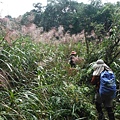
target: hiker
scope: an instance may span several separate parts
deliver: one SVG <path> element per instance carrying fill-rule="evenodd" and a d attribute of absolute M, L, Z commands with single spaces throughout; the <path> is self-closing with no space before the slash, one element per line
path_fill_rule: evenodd
<path fill-rule="evenodd" d="M 72 68 L 76 68 L 76 57 L 77 53 L 74 51 L 72 51 L 70 55 L 69 61 L 69 65 L 70 64 Z"/>
<path fill-rule="evenodd" d="M 110 67 L 106 65 L 102 59 L 98 59 L 100 60 L 97 60 L 95 64 L 93 66 L 94 71 L 93 74 L 92 79 L 91 81 L 92 85 L 96 85 L 96 89 L 95 100 L 96 109 L 98 113 L 98 120 L 106 120 L 104 114 L 102 110 L 102 104 L 104 104 L 104 106 L 108 114 L 109 120 L 115 120 L 113 109 L 113 105 L 112 105 L 114 97 L 115 99 L 115 94 L 108 96 L 110 95 L 106 95 L 102 96 L 100 94 L 100 85 L 101 81 L 100 80 L 102 72 L 106 71 L 104 70 L 109 71 L 112 73 L 113 73 Z"/>

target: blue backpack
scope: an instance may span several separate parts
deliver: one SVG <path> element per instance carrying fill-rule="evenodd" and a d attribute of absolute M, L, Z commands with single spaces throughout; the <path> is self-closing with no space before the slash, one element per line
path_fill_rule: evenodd
<path fill-rule="evenodd" d="M 100 75 L 100 89 L 99 90 L 100 96 L 105 96 L 103 95 L 110 97 L 111 98 L 115 98 L 116 94 L 116 85 L 115 76 L 113 72 L 112 71 L 108 71 L 107 70 L 103 71 Z"/>

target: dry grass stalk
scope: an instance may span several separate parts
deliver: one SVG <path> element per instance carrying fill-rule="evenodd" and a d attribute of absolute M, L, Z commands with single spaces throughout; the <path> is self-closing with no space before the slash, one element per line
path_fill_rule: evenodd
<path fill-rule="evenodd" d="M 6 71 L 0 71 L 0 88 L 8 89 L 9 85 L 10 86 L 8 78 L 6 73 L 4 72 Z"/>

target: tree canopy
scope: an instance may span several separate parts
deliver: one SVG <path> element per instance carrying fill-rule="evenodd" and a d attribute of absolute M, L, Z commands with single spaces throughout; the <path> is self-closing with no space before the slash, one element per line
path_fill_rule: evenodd
<path fill-rule="evenodd" d="M 65 29 L 65 31 L 69 31 L 71 34 L 75 34 L 80 32 L 84 29 L 88 32 L 92 31 L 90 30 L 95 30 L 95 26 L 98 25 L 103 25 L 103 29 L 101 29 L 105 32 L 108 32 L 114 20 L 113 16 L 116 16 L 115 12 L 118 7 L 120 7 L 120 2 L 117 2 L 117 4 L 108 3 L 102 4 L 101 0 L 91 0 L 90 4 L 78 3 L 77 1 L 73 0 L 49 0 L 47 4 L 47 6 L 42 8 L 41 4 L 37 3 L 38 4 L 34 4 L 34 6 L 36 9 L 34 23 L 38 26 L 42 26 L 46 31 L 50 30 L 53 27 L 57 27 L 62 24 Z"/>

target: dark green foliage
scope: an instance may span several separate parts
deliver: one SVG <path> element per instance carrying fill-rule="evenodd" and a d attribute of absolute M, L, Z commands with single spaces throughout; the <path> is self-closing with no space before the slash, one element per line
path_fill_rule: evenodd
<path fill-rule="evenodd" d="M 10 88 L 1 89 L 0 97 L 1 97 L 0 109 L 0 113 L 1 119 L 7 119 L 5 120 L 13 119 L 18 120 L 47 119 L 62 120 L 60 119 L 69 120 L 78 119 L 91 120 L 96 119 L 96 114 L 95 107 L 93 103 L 94 87 L 90 85 L 90 81 L 92 76 L 92 66 L 93 62 L 100 58 L 104 58 L 105 53 L 104 49 L 105 49 L 109 46 L 104 46 L 106 41 L 102 43 L 97 45 L 97 47 L 93 47 L 95 43 L 89 44 L 90 50 L 90 55 L 86 54 L 85 45 L 81 43 L 76 44 L 72 44 L 74 48 L 77 52 L 80 57 L 84 56 L 85 60 L 82 66 L 79 63 L 77 67 L 77 72 L 74 74 L 70 74 L 74 71 L 71 72 L 69 67 L 68 61 L 66 61 L 68 55 L 73 48 L 68 47 L 70 43 L 66 44 L 61 44 L 57 46 L 53 44 L 44 44 L 40 43 L 38 44 L 31 42 L 29 38 L 22 38 L 14 42 L 12 46 L 8 46 L 7 43 L 3 43 L 3 48 L 1 52 L 1 69 L 7 72 L 10 77 L 8 81 L 9 82 L 14 84 L 14 88 L 12 85 Z M 118 56 L 111 65 L 112 68 L 115 72 L 117 81 L 119 81 L 119 61 Z M 117 105 L 115 111 L 116 113 L 116 117 L 119 117 L 119 108 Z M 116 105 L 120 103 L 115 101 Z M 119 93 L 116 95 L 119 96 Z M 110 42 L 109 40 L 106 42 Z"/>
<path fill-rule="evenodd" d="M 103 25 L 104 28 L 101 31 L 102 34 L 106 34 L 110 29 L 113 21 L 112 16 L 114 16 L 114 14 L 113 14 L 116 10 L 116 8 L 120 5 L 118 4 L 107 3 L 103 4 L 102 5 L 101 0 L 91 0 L 91 2 L 90 4 L 78 3 L 77 1 L 67 0 L 66 1 L 60 0 L 56 0 L 54 1 L 49 1 L 46 7 L 42 7 L 38 2 L 38 6 L 37 3 L 35 7 L 36 9 L 36 15 L 34 21 L 35 24 L 42 27 L 47 31 L 54 27 L 56 27 L 56 29 L 59 25 L 63 25 L 65 31 L 69 31 L 71 34 L 75 34 L 80 33 L 84 28 L 86 32 L 90 33 L 92 31 L 90 30 L 95 30 L 95 23 Z M 43 9 L 45 10 L 42 10 Z"/>

